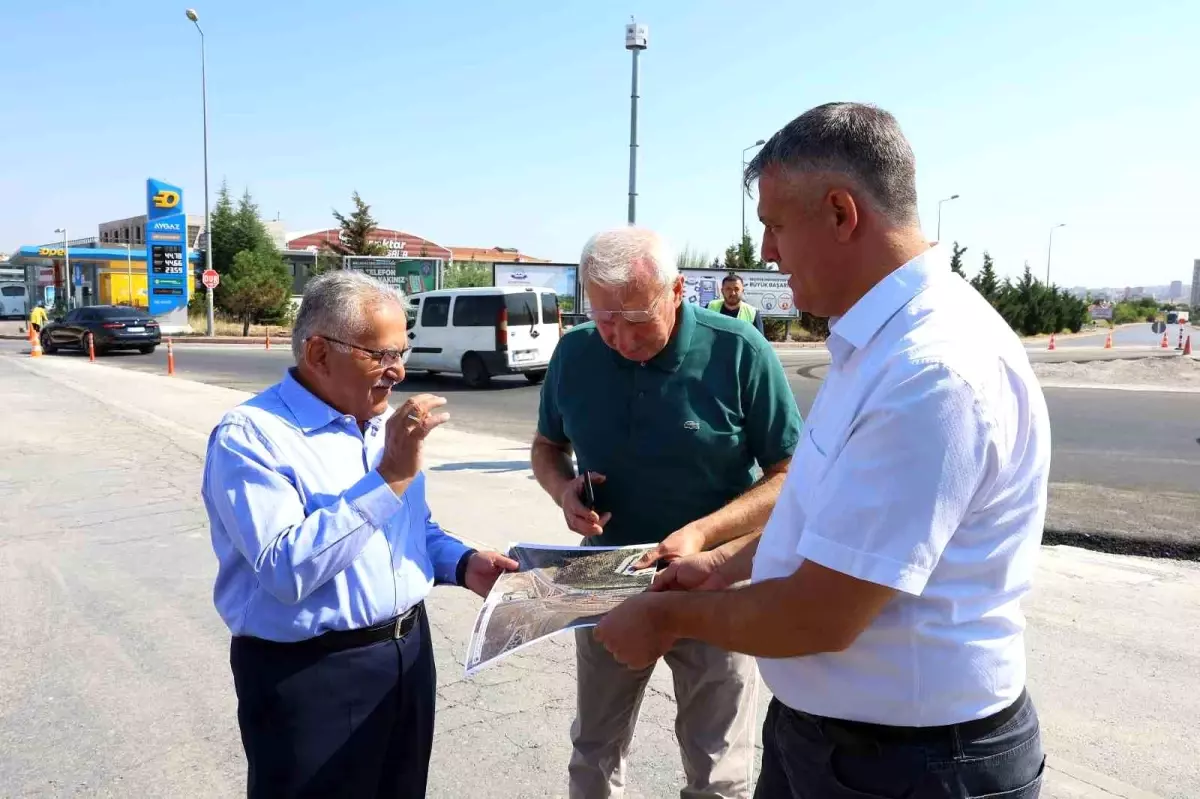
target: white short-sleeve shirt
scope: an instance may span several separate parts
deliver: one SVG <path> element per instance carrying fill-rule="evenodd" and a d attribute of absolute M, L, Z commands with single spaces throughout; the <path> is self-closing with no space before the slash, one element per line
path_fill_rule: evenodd
<path fill-rule="evenodd" d="M 754 582 L 792 575 L 805 559 L 899 592 L 845 652 L 758 661 L 762 675 L 775 696 L 786 705 L 815 715 L 900 726 L 944 725 L 985 717 L 1013 703 L 1025 685 L 1024 619 L 1019 602 L 1031 584 L 1045 516 L 1050 455 L 1050 426 L 1044 398 L 1021 341 L 983 298 L 949 268 L 944 248 L 934 248 L 894 271 L 831 325 L 828 345 L 833 363 L 811 410 L 781 495 L 760 541 L 753 567 Z"/>

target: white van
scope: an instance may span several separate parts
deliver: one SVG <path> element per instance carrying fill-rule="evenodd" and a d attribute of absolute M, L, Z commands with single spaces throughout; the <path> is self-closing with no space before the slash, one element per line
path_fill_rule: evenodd
<path fill-rule="evenodd" d="M 25 283 L 2 282 L 0 286 L 0 318 L 13 317 L 23 319 L 27 318 L 29 310 L 27 291 Z"/>
<path fill-rule="evenodd" d="M 405 368 L 435 374 L 441 372 L 461 373 L 469 387 L 484 387 L 494 375 L 523 374 L 530 383 L 539 383 L 544 377 L 551 357 L 562 333 L 561 318 L 557 296 L 553 290 L 539 287 L 481 287 L 437 290 L 410 296 L 408 316 L 411 351 Z"/>

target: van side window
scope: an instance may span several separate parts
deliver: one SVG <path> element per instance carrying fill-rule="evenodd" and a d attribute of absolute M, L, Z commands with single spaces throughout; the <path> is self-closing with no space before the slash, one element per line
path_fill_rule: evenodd
<path fill-rule="evenodd" d="M 446 327 L 448 323 L 451 297 L 427 297 L 422 300 L 421 307 L 421 327 Z"/>
<path fill-rule="evenodd" d="M 541 295 L 542 320 L 544 324 L 556 324 L 558 321 L 559 308 L 558 295 L 549 292 Z"/>
<path fill-rule="evenodd" d="M 494 327 L 499 320 L 499 314 L 503 306 L 503 298 L 499 295 L 460 295 L 455 298 L 453 310 L 453 326 L 458 327 Z"/>

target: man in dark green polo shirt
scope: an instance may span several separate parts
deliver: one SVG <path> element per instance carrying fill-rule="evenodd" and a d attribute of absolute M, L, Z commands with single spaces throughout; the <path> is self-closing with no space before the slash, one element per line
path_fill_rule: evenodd
<path fill-rule="evenodd" d="M 581 257 L 580 275 L 590 303 L 592 322 L 566 332 L 555 351 L 542 389 L 538 429 L 530 457 L 538 482 L 562 508 L 567 525 L 590 545 L 660 544 L 652 557 L 670 559 L 697 552 L 760 529 L 770 515 L 798 440 L 801 420 L 779 360 L 766 340 L 740 321 L 683 302 L 683 280 L 662 240 L 651 231 L 629 227 L 599 233 L 588 242 Z M 685 796 L 749 797 L 754 757 L 757 673 L 752 659 L 692 641 L 682 641 L 664 656 L 674 675 L 678 708 L 677 728 L 688 785 Z M 584 630 L 577 632 L 578 697 L 570 772 L 570 797 L 604 797 L 623 792 L 625 755 L 631 742 L 640 701 L 652 669 L 628 671 Z M 596 484 L 596 510 L 585 508 L 580 497 L 585 470 Z M 757 464 L 764 473 L 756 482 L 751 469 Z"/>

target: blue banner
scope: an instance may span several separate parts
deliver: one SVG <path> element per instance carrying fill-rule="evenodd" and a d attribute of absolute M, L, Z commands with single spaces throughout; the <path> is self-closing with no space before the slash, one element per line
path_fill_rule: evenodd
<path fill-rule="evenodd" d="M 149 310 L 152 315 L 159 315 L 185 306 L 187 301 L 187 222 L 184 210 L 182 189 L 155 179 L 147 179 L 146 260 Z"/>

